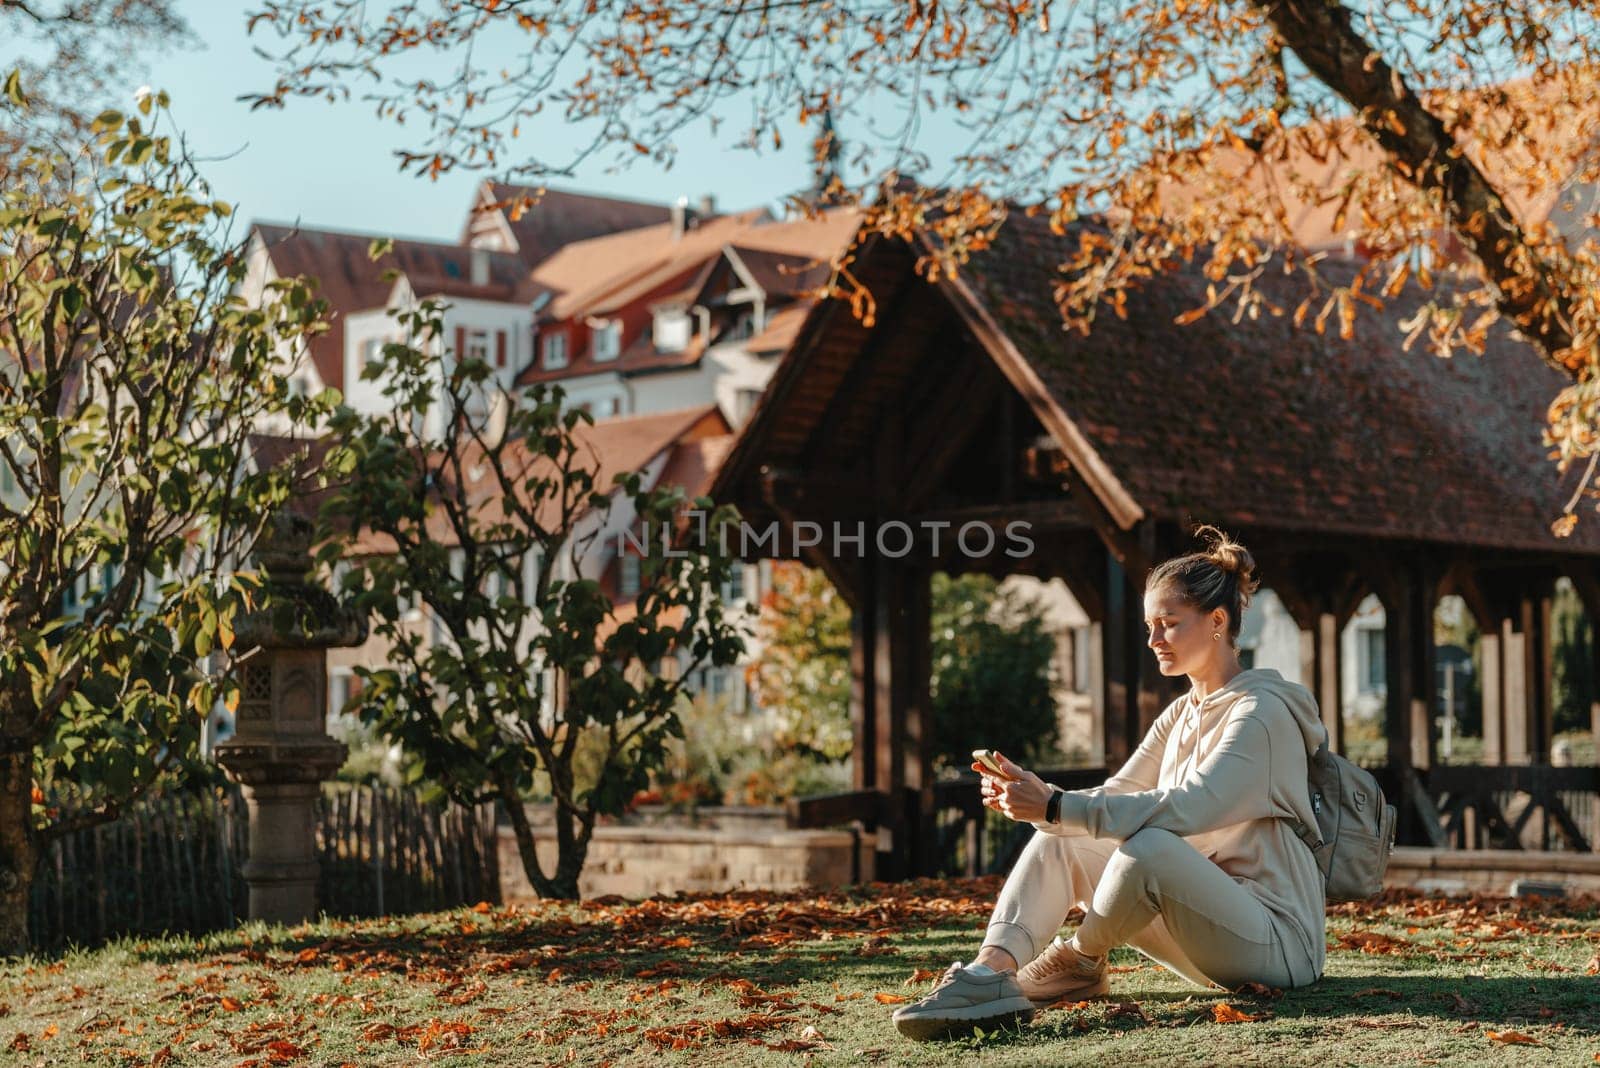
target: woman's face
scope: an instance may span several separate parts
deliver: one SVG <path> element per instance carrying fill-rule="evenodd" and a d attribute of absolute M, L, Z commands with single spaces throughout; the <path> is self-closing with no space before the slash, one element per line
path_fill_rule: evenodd
<path fill-rule="evenodd" d="M 1166 676 L 1190 675 L 1203 671 L 1211 659 L 1230 647 L 1226 613 L 1219 608 L 1207 613 L 1183 601 L 1170 584 L 1146 592 L 1144 602 L 1147 644 L 1156 656 L 1161 673 Z"/>

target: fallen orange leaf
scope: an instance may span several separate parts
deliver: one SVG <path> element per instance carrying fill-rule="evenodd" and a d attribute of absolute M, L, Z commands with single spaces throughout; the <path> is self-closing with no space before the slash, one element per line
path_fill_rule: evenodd
<path fill-rule="evenodd" d="M 908 1002 L 910 998 L 904 995 L 885 993 L 879 993 L 874 994 L 875 1000 L 881 1004 L 896 1004 Z"/>
<path fill-rule="evenodd" d="M 492 912 L 493 907 L 488 901 L 481 901 L 472 907 L 472 912 L 479 914 L 487 914 Z"/>
<path fill-rule="evenodd" d="M 1587 962 L 1585 969 L 1586 974 L 1593 975 L 1600 974 L 1600 953 L 1598 953 Z"/>
<path fill-rule="evenodd" d="M 1271 1012 L 1253 1013 L 1247 1013 L 1227 1003 L 1214 1004 L 1212 1012 L 1215 1023 L 1230 1023 L 1253 1022 L 1266 1019 L 1271 1016 Z"/>
<path fill-rule="evenodd" d="M 1524 1033 L 1514 1030 L 1498 1031 L 1486 1031 L 1486 1036 L 1490 1041 L 1508 1044 L 1544 1045 L 1536 1039 Z"/>
<path fill-rule="evenodd" d="M 234 998 L 227 996 L 223 996 L 220 1000 L 221 1007 L 226 1011 L 231 1012 L 238 1012 L 243 1008 L 243 1004 Z"/>

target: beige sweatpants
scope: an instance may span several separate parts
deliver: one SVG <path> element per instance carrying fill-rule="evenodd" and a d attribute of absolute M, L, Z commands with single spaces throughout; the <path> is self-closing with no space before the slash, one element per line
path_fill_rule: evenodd
<path fill-rule="evenodd" d="M 1235 988 L 1250 981 L 1284 989 L 1316 980 L 1315 968 L 1291 930 L 1251 894 L 1176 833 L 1148 827 L 1122 842 L 1083 835 L 1063 836 L 1037 831 L 1003 886 L 983 943 L 1005 949 L 1023 966 L 1048 946 L 1073 906 L 1086 911 L 1075 937 L 1080 951 L 1097 957 L 1124 943 L 1197 984 Z"/>

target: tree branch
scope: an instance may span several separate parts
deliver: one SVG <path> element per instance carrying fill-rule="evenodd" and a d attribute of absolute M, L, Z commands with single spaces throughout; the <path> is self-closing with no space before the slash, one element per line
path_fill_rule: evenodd
<path fill-rule="evenodd" d="M 1442 191 L 1447 207 L 1457 220 L 1453 229 L 1478 258 L 1488 279 L 1497 287 L 1497 305 L 1537 347 L 1549 365 L 1575 378 L 1591 363 L 1586 352 L 1573 350 L 1571 301 L 1552 284 L 1550 263 L 1540 256 L 1498 192 L 1446 128 L 1402 77 L 1354 27 L 1350 10 L 1331 0 L 1256 0 L 1274 30 L 1317 78 L 1357 109 L 1359 122 L 1388 155 L 1388 165 L 1421 189 Z"/>

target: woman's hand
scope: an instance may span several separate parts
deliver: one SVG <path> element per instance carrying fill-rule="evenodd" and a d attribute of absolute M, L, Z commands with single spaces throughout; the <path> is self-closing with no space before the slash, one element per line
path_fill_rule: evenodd
<path fill-rule="evenodd" d="M 975 761 L 971 767 L 980 773 L 982 800 L 984 805 L 1018 822 L 1042 823 L 1052 788 L 1036 775 L 997 753 L 995 758 L 1010 778 L 1002 779 L 994 776 Z"/>

